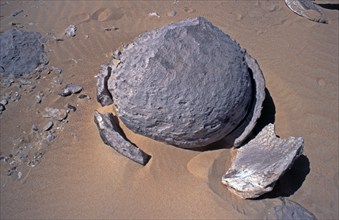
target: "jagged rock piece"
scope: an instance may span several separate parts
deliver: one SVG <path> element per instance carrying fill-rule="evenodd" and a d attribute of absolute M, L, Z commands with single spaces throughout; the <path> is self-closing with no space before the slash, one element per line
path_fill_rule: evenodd
<path fill-rule="evenodd" d="M 282 174 L 291 167 L 293 163 L 303 152 L 303 137 L 290 137 L 283 139 L 276 137 L 273 124 L 269 124 L 251 141 L 237 150 L 237 154 L 230 168 L 222 178 L 222 183 L 226 185 L 230 191 L 242 198 L 256 198 L 263 194 L 272 190 L 276 182 Z"/>
<path fill-rule="evenodd" d="M 56 120 L 61 121 L 67 118 L 68 114 L 68 113 L 65 109 L 61 109 L 46 107 L 45 110 L 46 114 L 47 113 L 46 117 L 52 118 Z"/>
<path fill-rule="evenodd" d="M 41 33 L 22 30 L 14 29 L 9 30 L 0 34 L 0 68 L 2 73 L 6 76 L 12 74 L 16 77 L 29 74 L 36 68 L 41 64 L 47 64 L 48 62 L 47 56 L 44 50 L 44 46 L 41 42 L 42 37 Z"/>
<path fill-rule="evenodd" d="M 99 130 L 100 135 L 105 144 L 110 146 L 118 152 L 128 158 L 144 166 L 150 160 L 151 156 L 148 155 L 136 146 L 134 145 L 125 138 L 123 133 L 117 122 L 117 118 L 111 113 L 102 114 L 96 111 L 95 110 L 94 120 Z"/>
<path fill-rule="evenodd" d="M 118 113 L 119 117 L 128 128 L 137 133 L 183 148 L 190 148 L 201 147 L 217 141 L 230 134 L 237 128 L 242 127 L 241 132 L 236 132 L 239 138 L 238 143 L 246 138 L 260 114 L 262 102 L 265 96 L 263 76 L 256 62 L 252 62 L 245 50 L 241 48 L 237 42 L 205 19 L 200 17 L 164 26 L 159 29 L 143 34 L 123 50 L 120 57 L 121 64 L 112 70 L 112 75 L 108 81 L 108 86 Z M 239 126 L 244 122 L 249 123 L 250 127 L 246 130 L 246 125 Z M 255 68 L 249 65 L 248 61 L 254 64 Z"/>
<path fill-rule="evenodd" d="M 299 15 L 304 17 L 310 20 L 321 23 L 328 23 L 327 19 L 325 18 L 320 10 L 316 4 L 315 4 L 310 0 L 285 0 L 286 5 L 294 12 Z"/>
<path fill-rule="evenodd" d="M 67 36 L 72 37 L 76 36 L 77 27 L 74 25 L 69 25 L 65 31 L 64 35 L 65 34 Z"/>
<path fill-rule="evenodd" d="M 300 220 L 316 220 L 316 218 L 314 215 L 299 204 L 290 200 L 282 198 L 280 198 L 280 204 L 273 207 L 269 210 L 268 211 L 264 219 L 267 220 L 293 220 L 291 219 Z"/>
<path fill-rule="evenodd" d="M 97 101 L 102 105 L 100 106 L 105 106 L 109 105 L 113 103 L 112 96 L 110 92 L 108 90 L 107 82 L 111 75 L 113 65 L 102 65 L 100 70 L 97 76 L 97 87 L 96 85 L 97 93 Z"/>

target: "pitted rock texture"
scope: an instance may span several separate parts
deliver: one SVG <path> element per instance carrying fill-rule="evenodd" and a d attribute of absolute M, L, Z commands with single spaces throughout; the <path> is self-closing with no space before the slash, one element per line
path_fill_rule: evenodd
<path fill-rule="evenodd" d="M 12 74 L 17 77 L 23 75 L 30 73 L 41 64 L 46 64 L 48 61 L 47 57 L 44 51 L 44 46 L 41 42 L 42 37 L 40 33 L 36 32 L 32 32 L 23 30 L 14 29 L 10 29 L 0 35 L 0 71 L 6 76 Z"/>
<path fill-rule="evenodd" d="M 263 194 L 272 190 L 277 180 L 292 166 L 294 162 L 303 152 L 303 144 L 304 142 L 302 137 L 290 137 L 283 139 L 276 137 L 273 124 L 269 124 L 251 141 L 237 150 L 237 154 L 230 168 L 222 178 L 222 183 L 226 185 L 230 191 L 242 198 L 256 198 Z"/>
<path fill-rule="evenodd" d="M 120 118 L 128 128 L 137 133 L 184 148 L 191 148 L 204 146 L 219 140 L 234 130 L 247 116 L 252 105 L 252 86 L 251 78 L 245 58 L 246 52 L 229 36 L 203 18 L 199 17 L 168 25 L 156 30 L 143 34 L 122 51 L 120 63 L 113 71 L 107 84 Z"/>

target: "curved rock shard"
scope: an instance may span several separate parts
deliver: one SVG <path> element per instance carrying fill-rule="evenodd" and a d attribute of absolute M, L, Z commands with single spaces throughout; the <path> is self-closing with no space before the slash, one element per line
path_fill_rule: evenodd
<path fill-rule="evenodd" d="M 279 220 L 294 219 L 311 220 L 315 220 L 317 219 L 313 214 L 297 203 L 287 199 L 281 198 L 280 199 L 281 204 L 275 206 L 270 209 L 264 219 L 267 220 Z"/>
<path fill-rule="evenodd" d="M 150 160 L 151 156 L 145 153 L 140 149 L 124 138 L 124 134 L 123 134 L 121 129 L 117 123 L 117 119 L 114 115 L 110 113 L 102 114 L 96 111 L 95 110 L 94 120 L 99 130 L 100 135 L 105 144 L 110 146 L 118 152 L 128 158 L 144 166 Z"/>
<path fill-rule="evenodd" d="M 285 0 L 286 5 L 294 12 L 299 15 L 304 17 L 310 20 L 321 23 L 328 23 L 327 19 L 325 18 L 320 10 L 316 4 L 315 4 L 310 0 Z"/>
<path fill-rule="evenodd" d="M 290 137 L 283 139 L 276 137 L 273 124 L 269 124 L 251 141 L 237 150 L 237 154 L 230 168 L 222 178 L 222 183 L 228 187 L 230 191 L 242 198 L 246 199 L 259 197 L 261 195 L 272 190 L 277 180 L 292 166 L 294 161 L 303 153 L 303 144 L 304 142 L 302 137 Z"/>
<path fill-rule="evenodd" d="M 101 105 L 102 106 L 107 106 L 112 104 L 113 102 L 111 93 L 108 90 L 108 85 L 107 87 L 108 79 L 110 78 L 113 66 L 109 64 L 110 65 L 101 65 L 101 68 L 97 76 L 97 87 L 96 85 L 97 91 L 97 100 Z"/>

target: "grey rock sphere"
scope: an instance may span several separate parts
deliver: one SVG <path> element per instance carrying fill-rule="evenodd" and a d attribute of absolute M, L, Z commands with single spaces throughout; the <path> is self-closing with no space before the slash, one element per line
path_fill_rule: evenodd
<path fill-rule="evenodd" d="M 120 56 L 120 64 L 113 68 L 112 73 L 108 81 L 108 89 L 112 96 L 119 117 L 128 128 L 135 132 L 169 144 L 184 148 L 194 148 L 208 145 L 221 139 L 242 127 L 242 122 L 255 124 L 256 119 L 260 116 L 261 106 L 264 96 L 264 79 L 258 66 L 251 70 L 248 64 L 248 60 L 256 64 L 240 46 L 236 41 L 203 18 L 199 17 L 194 19 L 189 19 L 176 23 L 142 34 L 132 43 L 123 50 Z M 260 88 L 254 83 L 257 77 L 260 82 Z M 243 132 L 244 128 L 237 132 L 238 136 Z M 254 93 L 260 93 L 259 97 Z M 254 114 L 253 111 L 260 111 Z"/>

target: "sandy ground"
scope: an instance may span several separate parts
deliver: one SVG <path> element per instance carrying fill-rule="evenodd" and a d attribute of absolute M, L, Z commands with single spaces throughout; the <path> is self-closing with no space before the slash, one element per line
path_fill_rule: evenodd
<path fill-rule="evenodd" d="M 49 41 L 45 44 L 49 58 L 49 66 L 61 67 L 64 73 L 43 73 L 41 78 L 36 81 L 36 87 L 33 92 L 26 92 L 13 86 L 9 88 L 1 88 L 1 94 L 18 91 L 22 97 L 18 102 L 10 102 L 0 117 L 1 154 L 10 155 L 17 146 L 17 139 L 30 132 L 33 124 L 41 128 L 49 120 L 42 116 L 45 107 L 63 108 L 67 102 L 77 107 L 77 111 L 69 114 L 66 124 L 59 124 L 60 129 L 56 133 L 56 138 L 46 149 L 40 163 L 35 168 L 29 168 L 23 164 L 17 168 L 23 173 L 20 179 L 6 175 L 9 166 L 1 160 L 1 191 L 0 212 L 1 219 L 86 219 L 168 218 L 185 219 L 261 219 L 279 195 L 285 196 L 303 206 L 321 219 L 338 219 L 338 80 L 339 58 L 338 9 L 323 8 L 323 12 L 329 19 L 329 24 L 319 24 L 298 16 L 289 10 L 282 0 L 248 1 L 233 0 L 225 1 L 99 1 L 1 1 L 0 17 L 1 31 L 11 28 L 11 22 L 19 23 L 18 27 L 43 33 L 49 36 Z M 179 149 L 132 133 L 127 128 L 123 128 L 129 138 L 146 152 L 152 155 L 151 161 L 143 167 L 121 156 L 102 142 L 93 120 L 93 111 L 100 108 L 95 98 L 95 76 L 98 72 L 101 64 L 106 64 L 111 58 L 111 51 L 129 43 L 141 33 L 166 24 L 202 15 L 237 40 L 259 63 L 265 76 L 267 88 L 272 99 L 264 111 L 264 117 L 275 121 L 277 135 L 282 137 L 301 136 L 305 138 L 304 157 L 297 161 L 293 168 L 278 184 L 277 193 L 260 200 L 242 200 L 232 195 L 220 181 L 222 174 L 228 169 L 234 149 L 227 149 L 201 152 Z M 66 83 L 75 83 L 84 87 L 82 93 L 91 96 L 90 100 L 80 99 L 75 95 L 64 97 L 57 96 Z M 78 27 L 77 36 L 68 38 L 63 36 L 63 32 L 72 23 Z M 45 95 L 40 105 L 35 103 L 35 97 L 41 90 Z M 317 0 L 326 4 L 338 5 L 338 0 Z M 13 18 L 12 13 L 21 9 L 25 10 Z M 156 12 L 160 17 L 147 16 L 151 12 Z M 53 37 L 63 37 L 65 41 L 56 41 Z M 118 29 L 109 31 L 103 29 L 114 27 Z M 221 142 L 216 144 L 219 149 L 223 147 Z M 176 16 L 169 14 L 174 9 Z M 107 106 L 103 111 L 112 111 Z"/>

